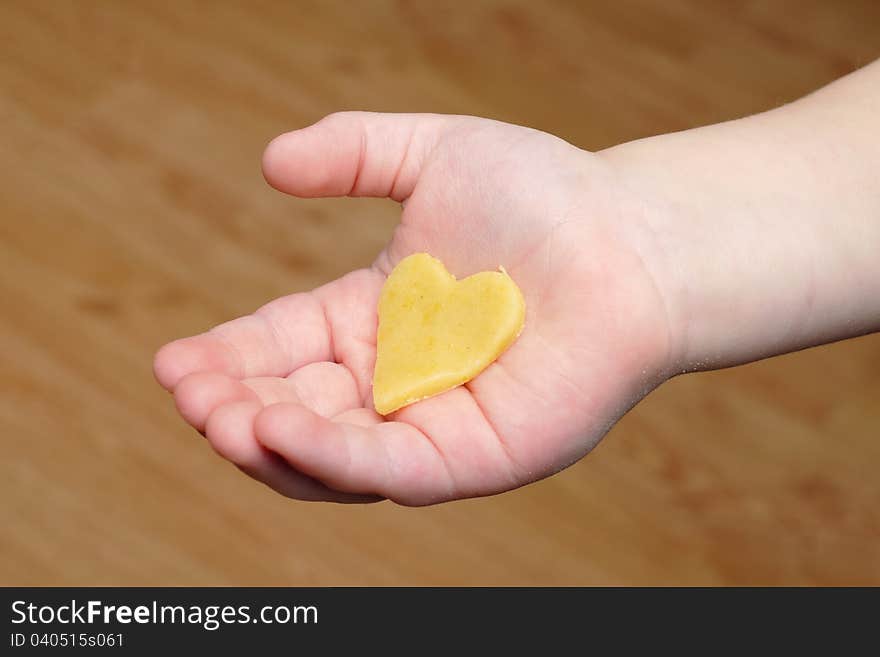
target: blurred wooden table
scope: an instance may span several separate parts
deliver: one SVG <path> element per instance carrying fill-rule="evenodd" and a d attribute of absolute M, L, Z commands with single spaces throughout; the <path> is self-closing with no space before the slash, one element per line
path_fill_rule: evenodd
<path fill-rule="evenodd" d="M 880 55 L 880 3 L 872 1 L 677 2 L 124 2 L 6 0 L 0 4 L 0 373 L 0 584 L 218 585 L 507 584 L 880 584 L 880 335 L 721 372 L 684 377 L 662 387 L 626 417 L 592 455 L 561 475 L 507 495 L 422 509 L 313 505 L 285 500 L 236 472 L 176 417 L 170 399 L 151 380 L 151 355 L 160 344 L 252 310 L 272 297 L 313 286 L 372 260 L 396 221 L 398 208 L 390 202 L 355 200 L 302 202 L 275 193 L 262 182 L 258 156 L 270 137 L 341 108 L 481 114 L 549 130 L 587 149 L 734 117 L 788 101 Z"/>

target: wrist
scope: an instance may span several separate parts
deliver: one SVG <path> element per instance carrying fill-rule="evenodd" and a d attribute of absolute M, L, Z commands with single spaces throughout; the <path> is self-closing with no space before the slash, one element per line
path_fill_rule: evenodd
<path fill-rule="evenodd" d="M 809 98 L 771 112 L 728 123 L 628 143 L 600 153 L 644 208 L 639 214 L 655 240 L 663 286 L 677 349 L 676 371 L 727 366 L 880 329 L 880 267 L 876 255 L 880 241 L 880 198 L 875 171 L 880 170 L 874 138 L 863 137 L 857 111 L 843 127 L 829 120 L 836 104 L 851 105 L 832 95 Z"/>

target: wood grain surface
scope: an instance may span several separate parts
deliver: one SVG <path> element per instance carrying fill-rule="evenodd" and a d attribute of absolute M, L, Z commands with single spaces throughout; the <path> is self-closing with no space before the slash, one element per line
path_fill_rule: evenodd
<path fill-rule="evenodd" d="M 158 345 L 250 311 L 279 295 L 309 288 L 371 261 L 396 223 L 400 209 L 391 202 L 364 200 L 299 201 L 274 192 L 261 179 L 259 157 L 268 139 L 339 109 L 472 113 L 545 129 L 587 149 L 736 117 L 787 102 L 880 56 L 880 3 L 873 0 L 542 2 L 151 2 L 6 0 L 0 3 L 0 399 L 0 585 L 880 584 L 880 335 L 862 338 L 729 370 L 676 378 L 635 407 L 587 459 L 549 480 L 500 496 L 413 510 L 386 503 L 364 507 L 292 503 L 240 474 L 176 417 L 170 397 L 153 382 L 150 359 Z"/>

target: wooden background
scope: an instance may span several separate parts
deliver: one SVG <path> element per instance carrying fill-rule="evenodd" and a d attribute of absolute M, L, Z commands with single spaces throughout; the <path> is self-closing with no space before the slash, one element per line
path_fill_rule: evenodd
<path fill-rule="evenodd" d="M 69 585 L 880 584 L 880 336 L 863 338 L 726 371 L 682 377 L 663 386 L 627 416 L 591 456 L 554 478 L 503 496 L 420 509 L 316 505 L 285 500 L 240 474 L 176 417 L 170 398 L 151 379 L 151 357 L 160 344 L 250 311 L 276 296 L 311 287 L 371 261 L 397 220 L 398 208 L 388 201 L 299 201 L 270 190 L 261 177 L 258 158 L 268 139 L 340 108 L 480 114 L 545 129 L 590 150 L 662 131 L 677 130 L 751 113 L 791 100 L 880 56 L 880 4 L 874 0 L 551 2 L 152 2 L 3 0 L 0 4 L 0 493 L 0 583 Z"/>

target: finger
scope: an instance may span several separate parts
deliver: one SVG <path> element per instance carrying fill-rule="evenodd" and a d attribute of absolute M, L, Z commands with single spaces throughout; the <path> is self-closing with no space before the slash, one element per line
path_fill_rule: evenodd
<path fill-rule="evenodd" d="M 293 402 L 302 404 L 314 412 L 325 417 L 331 417 L 352 409 L 363 407 L 363 401 L 359 394 L 357 385 L 350 371 L 344 365 L 328 362 L 317 362 L 300 368 L 285 378 L 261 378 L 245 379 L 242 383 L 257 395 L 265 406 L 282 402 Z"/>
<path fill-rule="evenodd" d="M 203 334 L 171 342 L 159 350 L 154 361 L 155 379 L 171 392 L 185 375 L 196 372 L 218 372 L 238 379 L 270 376 L 283 377 L 300 367 L 317 361 L 335 361 L 345 363 L 355 375 L 360 390 L 365 394 L 371 376 L 376 342 L 376 303 L 385 278 L 379 271 L 361 268 L 307 293 L 293 294 L 268 303 L 253 314 L 220 325 Z"/>
<path fill-rule="evenodd" d="M 328 362 L 319 362 L 304 366 L 285 378 L 261 377 L 238 380 L 223 374 L 202 372 L 190 374 L 183 378 L 174 391 L 175 402 L 180 415 L 198 431 L 203 432 L 208 418 L 215 409 L 222 405 L 238 401 L 258 401 L 264 406 L 280 402 L 297 402 L 325 417 L 331 417 L 349 410 L 363 406 L 354 378 L 345 366 Z"/>
<path fill-rule="evenodd" d="M 423 505 L 454 499 L 458 493 L 441 454 L 427 437 L 414 427 L 402 423 L 386 422 L 367 427 L 328 420 L 300 405 L 287 403 L 270 406 L 261 411 L 254 422 L 255 436 L 263 446 L 275 452 L 296 469 L 339 491 L 364 494 L 376 494 L 406 505 Z"/>
<path fill-rule="evenodd" d="M 360 395 L 364 400 L 370 394 L 372 376 L 375 362 L 377 333 L 377 306 L 385 276 L 376 270 L 365 269 L 352 273 L 340 280 L 316 289 L 313 294 L 324 304 L 326 320 L 331 328 L 334 360 L 345 365 L 354 377 Z"/>
<path fill-rule="evenodd" d="M 418 114 L 388 114 L 365 112 L 342 112 L 330 115 L 308 127 L 281 135 L 268 144 L 263 156 L 263 170 L 266 180 L 277 189 L 301 197 L 338 196 L 362 196 L 389 197 L 402 202 L 412 193 L 422 164 L 447 126 L 462 118 L 442 115 Z"/>
<path fill-rule="evenodd" d="M 226 375 L 214 372 L 197 372 L 184 377 L 174 389 L 174 398 L 176 407 L 181 416 L 198 431 L 204 432 L 207 419 L 215 409 L 224 404 L 239 401 L 258 402 L 259 398 L 252 389 L 242 384 L 242 382 Z"/>
<path fill-rule="evenodd" d="M 239 401 L 221 406 L 212 413 L 207 421 L 206 436 L 214 449 L 223 457 L 232 462 L 250 476 L 264 483 L 285 496 L 306 501 L 330 501 L 342 503 L 362 503 L 379 501 L 381 497 L 357 495 L 337 492 L 295 470 L 275 454 L 264 448 L 255 440 L 253 432 L 254 420 L 263 407 L 258 401 Z"/>
<path fill-rule="evenodd" d="M 154 361 L 154 371 L 159 384 L 171 391 L 183 377 L 192 372 L 206 371 L 223 373 L 236 378 L 259 376 L 285 376 L 298 367 L 314 361 L 332 360 L 332 348 L 329 331 L 321 302 L 310 293 L 300 293 L 278 299 L 264 306 L 253 314 L 224 323 L 203 334 L 174 341 L 159 349 Z"/>

